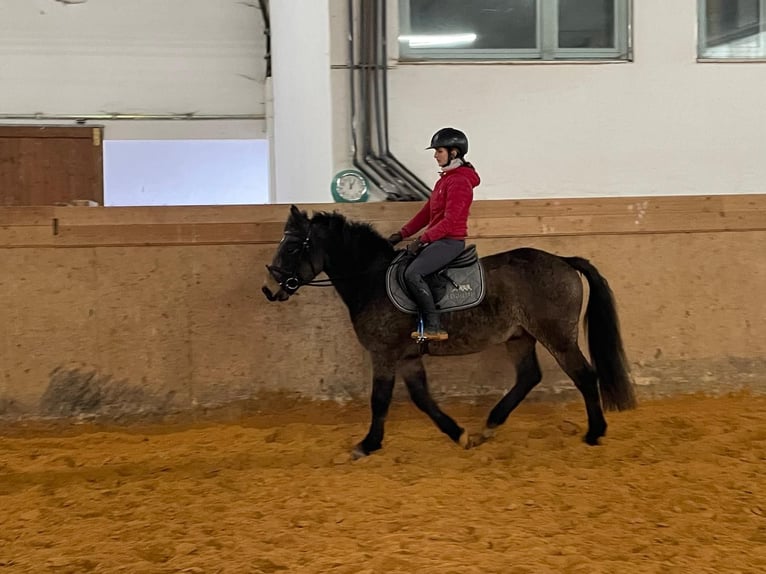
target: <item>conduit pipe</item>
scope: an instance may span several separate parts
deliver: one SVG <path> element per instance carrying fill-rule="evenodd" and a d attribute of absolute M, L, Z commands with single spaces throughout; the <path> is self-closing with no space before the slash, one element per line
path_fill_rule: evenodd
<path fill-rule="evenodd" d="M 388 113 L 387 62 L 386 4 L 386 0 L 374 0 L 376 24 L 375 45 L 376 55 L 374 59 L 376 72 L 375 76 L 376 124 L 376 130 L 379 135 L 379 146 L 378 157 L 402 180 L 408 184 L 420 199 L 430 197 L 431 189 L 392 154 L 389 144 Z"/>
<path fill-rule="evenodd" d="M 420 200 L 430 197 L 430 188 L 394 157 L 389 148 L 388 135 L 386 29 L 384 0 L 361 0 L 358 22 L 356 17 L 355 0 L 348 0 L 348 7 L 348 57 L 350 85 L 350 112 L 352 159 L 354 164 L 369 180 L 386 194 L 389 200 Z M 358 49 L 356 41 L 358 28 L 360 32 Z"/>
<path fill-rule="evenodd" d="M 83 122 L 90 121 L 135 120 L 149 120 L 153 121 L 164 120 L 264 120 L 265 114 L 214 115 L 204 114 L 193 113 L 169 114 L 124 114 L 120 113 L 108 114 L 47 114 L 43 113 L 31 114 L 0 114 L 0 120 L 67 121 Z"/>
<path fill-rule="evenodd" d="M 384 144 L 383 152 L 384 156 L 391 159 L 404 173 L 408 177 L 414 180 L 417 185 L 421 187 L 427 197 L 430 196 L 431 188 L 413 173 L 407 166 L 396 159 L 393 155 L 389 147 L 388 126 L 388 94 L 387 71 L 387 60 L 388 48 L 386 28 L 387 23 L 386 0 L 382 0 L 380 4 L 382 8 L 380 17 L 382 46 L 381 52 L 382 56 L 381 66 L 382 70 L 382 116 L 383 118 L 382 125 L 385 131 Z"/>

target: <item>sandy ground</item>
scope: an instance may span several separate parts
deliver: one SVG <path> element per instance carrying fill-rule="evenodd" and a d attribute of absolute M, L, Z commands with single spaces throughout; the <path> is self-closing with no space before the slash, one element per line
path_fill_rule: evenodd
<path fill-rule="evenodd" d="M 390 414 L 384 451 L 352 464 L 341 457 L 366 432 L 367 409 L 326 404 L 297 406 L 275 414 L 244 416 L 238 420 L 104 428 L 88 424 L 63 426 L 38 423 L 3 428 L 0 437 L 0 572 L 263 573 L 465 573 L 766 572 L 766 397 L 741 395 L 718 398 L 686 397 L 643 403 L 637 411 L 608 414 L 609 432 L 601 447 L 588 447 L 579 441 L 585 423 L 581 405 L 522 404 L 494 440 L 473 451 L 460 450 L 408 404 L 397 404 Z M 452 404 L 448 410 L 471 430 L 479 430 L 485 410 Z"/>

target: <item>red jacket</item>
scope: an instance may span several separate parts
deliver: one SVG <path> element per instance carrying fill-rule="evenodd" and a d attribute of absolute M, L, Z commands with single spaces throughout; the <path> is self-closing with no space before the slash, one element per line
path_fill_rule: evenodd
<path fill-rule="evenodd" d="M 430 198 L 417 214 L 403 226 L 400 232 L 404 238 L 410 237 L 426 226 L 426 230 L 421 236 L 422 242 L 429 243 L 443 238 L 464 239 L 467 235 L 467 222 L 473 197 L 473 189 L 480 184 L 480 178 L 477 172 L 471 167 L 463 165 L 453 169 L 443 172 L 436 184 Z"/>

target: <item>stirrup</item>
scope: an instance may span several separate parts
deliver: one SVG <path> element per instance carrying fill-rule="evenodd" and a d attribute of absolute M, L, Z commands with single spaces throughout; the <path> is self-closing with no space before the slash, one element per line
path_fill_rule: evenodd
<path fill-rule="evenodd" d="M 448 340 L 449 337 L 447 332 L 443 330 L 435 331 L 425 331 L 421 332 L 418 330 L 411 332 L 411 338 L 420 341 L 443 341 Z"/>
<path fill-rule="evenodd" d="M 448 334 L 444 329 L 440 328 L 436 330 L 425 328 L 425 323 L 422 315 L 420 315 L 418 321 L 416 330 L 411 333 L 411 338 L 414 339 L 420 343 L 428 341 L 443 341 L 448 339 Z"/>

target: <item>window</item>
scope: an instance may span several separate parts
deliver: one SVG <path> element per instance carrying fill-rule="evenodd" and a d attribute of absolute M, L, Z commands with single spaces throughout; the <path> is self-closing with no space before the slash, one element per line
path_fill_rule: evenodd
<path fill-rule="evenodd" d="M 704 59 L 766 59 L 766 0 L 699 0 L 699 58 Z"/>
<path fill-rule="evenodd" d="M 104 144 L 104 206 L 151 206 L 261 204 L 269 204 L 268 144 L 267 140 L 106 140 Z"/>
<path fill-rule="evenodd" d="M 404 61 L 477 59 L 482 60 L 532 60 L 603 59 L 630 60 L 629 25 L 630 0 L 400 0 L 400 59 Z"/>

